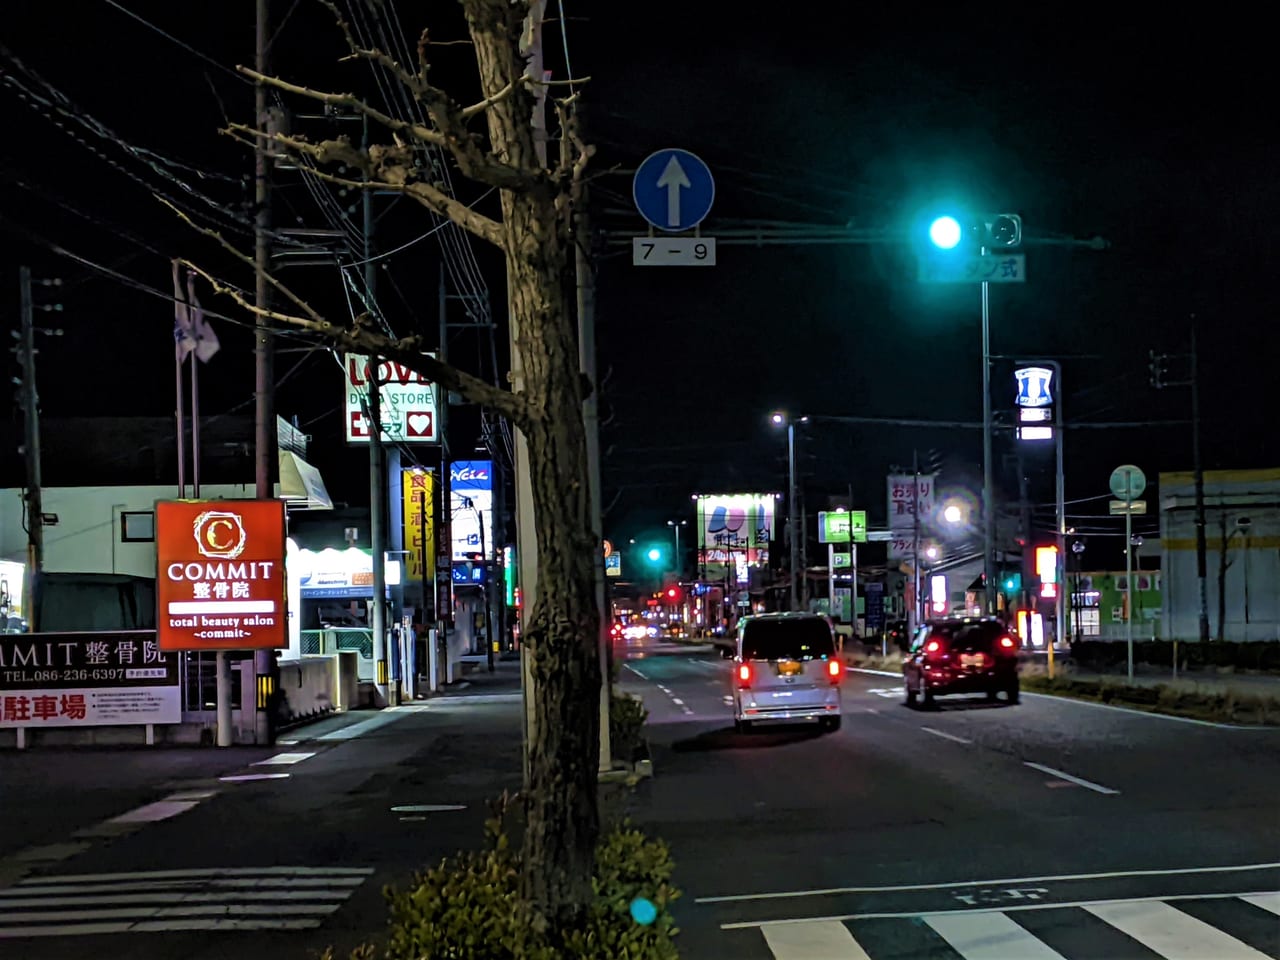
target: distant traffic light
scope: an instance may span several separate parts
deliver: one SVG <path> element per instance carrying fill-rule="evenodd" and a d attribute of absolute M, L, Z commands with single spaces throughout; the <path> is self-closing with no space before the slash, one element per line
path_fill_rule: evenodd
<path fill-rule="evenodd" d="M 1022 239 L 1022 221 L 1020 215 L 1006 213 L 994 215 L 986 219 L 984 225 L 984 246 L 991 248 L 1008 248 L 1020 246 Z"/>
<path fill-rule="evenodd" d="M 933 220 L 929 228 L 929 239 L 936 247 L 946 250 L 953 249 L 960 243 L 962 236 L 962 229 L 958 220 L 951 216 L 942 216 Z"/>
<path fill-rule="evenodd" d="M 667 602 L 672 604 L 676 604 L 680 603 L 683 597 L 683 592 L 679 586 L 674 585 L 667 588 L 664 595 Z"/>
<path fill-rule="evenodd" d="M 1015 573 L 1006 577 L 1002 585 L 1005 592 L 1009 594 L 1015 594 L 1021 592 L 1021 583 L 1022 579 L 1020 573 Z"/>
<path fill-rule="evenodd" d="M 652 566 L 660 566 L 664 559 L 664 552 L 662 548 L 658 546 L 652 546 L 647 548 L 644 554 L 646 561 Z"/>
<path fill-rule="evenodd" d="M 983 214 L 977 217 L 961 220 L 949 215 L 940 216 L 931 221 L 928 231 L 929 241 L 940 250 L 952 250 L 963 245 L 967 248 L 1006 249 L 1021 246 L 1023 229 L 1021 216 L 1013 213 Z"/>
<path fill-rule="evenodd" d="M 1150 384 L 1154 389 L 1162 389 L 1165 385 L 1165 378 L 1168 372 L 1168 354 L 1158 354 L 1153 350 L 1149 350 L 1149 357 Z"/>

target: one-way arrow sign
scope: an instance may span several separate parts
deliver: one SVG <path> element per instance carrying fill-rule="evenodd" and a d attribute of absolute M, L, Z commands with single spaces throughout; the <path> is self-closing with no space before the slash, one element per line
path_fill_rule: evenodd
<path fill-rule="evenodd" d="M 687 151 L 669 148 L 654 152 L 641 163 L 633 179 L 633 196 L 638 210 L 649 223 L 658 229 L 670 232 L 689 230 L 698 225 L 708 214 L 714 199 L 714 181 L 707 165 L 695 155 Z"/>

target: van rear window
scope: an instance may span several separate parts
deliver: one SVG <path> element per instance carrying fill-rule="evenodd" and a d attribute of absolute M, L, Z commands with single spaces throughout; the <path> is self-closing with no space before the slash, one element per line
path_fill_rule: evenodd
<path fill-rule="evenodd" d="M 744 659 L 755 660 L 770 660 L 789 659 L 802 660 L 834 655 L 834 643 L 831 631 L 825 620 L 813 618 L 790 620 L 761 620 L 749 622 L 744 625 L 742 653 Z"/>

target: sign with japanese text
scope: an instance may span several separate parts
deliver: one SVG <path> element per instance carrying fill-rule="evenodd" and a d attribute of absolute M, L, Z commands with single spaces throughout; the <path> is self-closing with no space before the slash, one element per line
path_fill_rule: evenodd
<path fill-rule="evenodd" d="M 156 503 L 155 520 L 157 555 L 157 622 L 160 647 L 164 650 L 254 649 L 288 646 L 285 592 L 285 509 L 283 501 L 274 500 L 164 501 Z"/>
<path fill-rule="evenodd" d="M 369 443 L 371 431 L 368 421 L 368 405 L 371 383 L 375 375 L 379 385 L 380 411 L 383 443 L 438 443 L 436 386 L 421 374 L 398 362 L 381 360 L 372 365 L 368 356 L 349 354 L 344 357 L 345 429 L 348 443 Z"/>
<path fill-rule="evenodd" d="M 739 494 L 735 495 L 699 495 L 696 500 L 699 557 L 703 578 L 710 580 L 723 580 L 731 576 L 735 583 L 748 583 L 749 567 L 767 565 L 769 544 L 772 537 L 775 497 L 771 494 Z"/>
<path fill-rule="evenodd" d="M 1003 283 L 1023 283 L 1026 279 L 1025 254 L 967 254 L 951 252 L 946 254 L 927 256 L 919 258 L 918 281 L 926 283 L 975 283 L 980 282 Z"/>
<path fill-rule="evenodd" d="M 861 543 L 867 542 L 867 524 L 865 511 L 819 511 L 819 543 L 846 543 L 850 542 Z"/>
<path fill-rule="evenodd" d="M 435 570 L 435 539 L 434 528 L 435 506 L 435 475 L 431 470 L 405 470 L 402 474 L 402 513 L 404 525 L 403 542 L 407 551 L 406 560 L 406 579 L 422 581 L 424 569 Z"/>
<path fill-rule="evenodd" d="M 913 531 L 915 523 L 915 517 L 918 509 L 922 524 L 927 523 L 934 510 L 935 475 L 894 474 L 887 477 L 888 506 L 888 527 L 895 535 Z"/>
<path fill-rule="evenodd" d="M 0 636 L 0 727 L 78 726 L 179 723 L 182 715 L 177 654 L 161 651 L 155 631 L 132 631 L 128 632 L 42 633 Z"/>

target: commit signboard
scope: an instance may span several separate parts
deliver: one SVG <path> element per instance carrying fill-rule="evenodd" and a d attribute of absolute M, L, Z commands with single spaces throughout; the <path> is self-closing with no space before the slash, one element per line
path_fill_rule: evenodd
<path fill-rule="evenodd" d="M 250 500 L 242 501 L 163 501 L 156 504 L 158 635 L 162 650 L 241 650 L 287 646 L 285 554 L 285 506 L 280 500 Z"/>
<path fill-rule="evenodd" d="M 0 728 L 23 728 L 153 724 L 177 724 L 182 718 L 177 654 L 162 652 L 154 631 L 47 633 L 0 635 Z"/>

